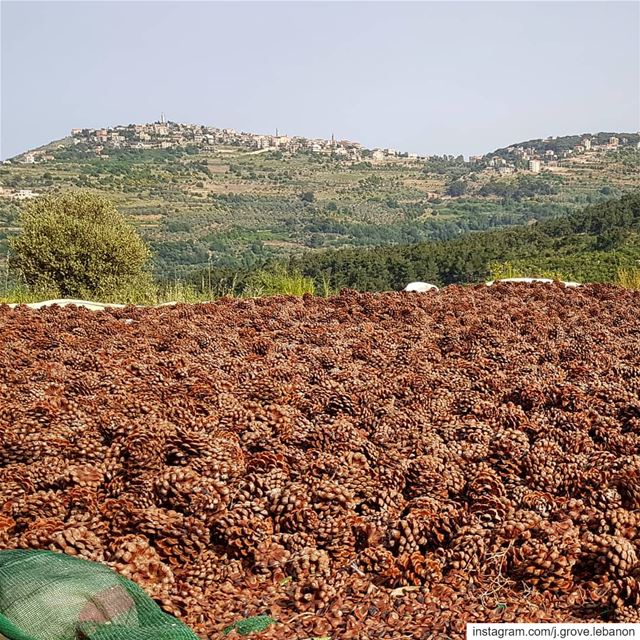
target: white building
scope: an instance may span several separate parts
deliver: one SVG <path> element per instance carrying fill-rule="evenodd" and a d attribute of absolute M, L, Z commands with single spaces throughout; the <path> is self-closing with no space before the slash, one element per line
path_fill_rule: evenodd
<path fill-rule="evenodd" d="M 540 160 L 534 159 L 533 159 L 529 161 L 529 170 L 534 173 L 539 173 L 541 170 L 541 164 Z"/>
<path fill-rule="evenodd" d="M 38 194 L 29 189 L 22 189 L 15 192 L 14 198 L 18 200 L 22 200 L 29 199 L 37 197 Z"/>

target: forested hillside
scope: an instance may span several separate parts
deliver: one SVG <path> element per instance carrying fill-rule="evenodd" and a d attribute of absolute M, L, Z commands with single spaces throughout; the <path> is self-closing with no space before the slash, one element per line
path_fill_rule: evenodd
<path fill-rule="evenodd" d="M 455 240 L 362 250 L 329 251 L 307 255 L 292 260 L 290 265 L 319 282 L 327 278 L 334 288 L 348 287 L 360 290 L 390 290 L 402 288 L 409 281 L 420 280 L 443 284 L 478 282 L 490 277 L 492 269 L 509 268 L 517 275 L 550 275 L 558 278 L 582 281 L 609 281 L 614 280 L 618 269 L 640 267 L 640 191 L 618 199 L 587 207 L 566 217 L 508 229 L 469 234 Z"/>

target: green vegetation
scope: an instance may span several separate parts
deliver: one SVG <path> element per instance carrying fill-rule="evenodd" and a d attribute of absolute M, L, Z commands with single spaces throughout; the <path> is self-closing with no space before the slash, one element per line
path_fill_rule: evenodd
<path fill-rule="evenodd" d="M 348 287 L 360 290 L 379 290 L 400 289 L 410 281 L 421 280 L 441 285 L 460 283 L 481 282 L 500 272 L 500 277 L 531 276 L 551 277 L 588 282 L 635 282 L 640 264 L 640 191 L 615 200 L 587 207 L 564 218 L 549 220 L 528 226 L 465 235 L 457 240 L 360 250 L 327 251 L 290 259 L 290 266 L 317 281 L 328 280 L 332 288 Z"/>
<path fill-rule="evenodd" d="M 244 294 L 250 296 L 290 295 L 301 296 L 305 294 L 315 294 L 315 285 L 313 279 L 302 274 L 297 270 L 290 272 L 280 265 L 276 265 L 272 270 L 260 270 L 250 276 Z"/>
<path fill-rule="evenodd" d="M 627 268 L 619 269 L 617 273 L 616 284 L 626 288 L 640 290 L 640 268 L 636 267 L 631 267 Z"/>
<path fill-rule="evenodd" d="M 113 210 L 103 199 L 87 194 L 72 194 L 33 202 L 26 211 L 38 221 L 37 232 L 31 230 L 34 222 L 26 216 L 23 232 L 16 242 L 16 251 L 22 242 L 29 250 L 26 254 L 34 260 L 33 246 L 44 247 L 39 256 L 45 277 L 36 277 L 35 262 L 23 262 L 32 269 L 32 275 L 15 284 L 5 269 L 5 291 L 0 301 L 25 302 L 70 295 L 123 303 L 156 304 L 172 301 L 197 302 L 224 296 L 301 295 L 308 293 L 330 295 L 344 287 L 362 290 L 400 290 L 410 281 L 422 280 L 441 285 L 480 282 L 490 279 L 525 276 L 589 282 L 614 282 L 626 287 L 640 288 L 640 191 L 617 199 L 590 206 L 561 218 L 552 218 L 524 226 L 467 234 L 452 240 L 372 248 L 312 251 L 283 260 L 274 259 L 239 267 L 215 265 L 210 254 L 207 266 L 183 276 L 152 282 L 143 274 L 142 280 L 132 278 L 112 288 L 108 277 L 104 286 L 90 288 L 88 284 L 71 289 L 59 279 L 66 273 L 51 256 L 56 255 L 44 239 L 47 233 L 60 240 L 57 215 L 71 216 L 73 222 L 92 203 L 98 219 L 106 210 L 113 217 Z M 70 282 L 78 282 L 82 274 L 72 275 L 82 251 L 67 240 L 61 244 L 73 256 Z M 96 247 L 88 239 L 82 247 Z M 47 271 L 52 262 L 56 269 Z M 17 252 L 14 266 L 19 265 Z"/>
<path fill-rule="evenodd" d="M 126 300 L 139 297 L 151 284 L 150 274 L 144 269 L 151 255 L 135 230 L 108 200 L 98 195 L 81 192 L 68 192 L 61 195 L 38 198 L 30 203 L 20 215 L 21 232 L 11 243 L 10 267 L 18 273 L 31 290 L 56 292 L 63 297 L 96 297 L 104 299 L 114 296 Z"/>
<path fill-rule="evenodd" d="M 261 269 L 265 264 L 328 249 L 379 247 L 456 239 L 468 233 L 544 221 L 578 211 L 585 206 L 618 197 L 636 188 L 640 153 L 630 148 L 565 159 L 535 175 L 525 172 L 503 175 L 481 163 L 465 163 L 461 157 L 443 156 L 420 161 L 398 157 L 374 165 L 363 151 L 363 162 L 354 162 L 329 155 L 272 151 L 257 154 L 241 147 L 144 149 L 108 148 L 108 155 L 97 156 L 87 145 L 67 139 L 48 145 L 47 154 L 54 159 L 39 163 L 0 165 L 0 185 L 12 189 L 30 189 L 48 196 L 79 187 L 108 197 L 136 228 L 153 252 L 152 265 L 155 278 L 165 283 L 192 282 L 202 290 L 201 274 L 210 268 L 226 279 L 222 289 L 232 284 L 227 274 Z M 6 256 L 9 240 L 18 233 L 23 203 L 0 196 L 0 257 Z M 217 280 L 209 287 L 217 295 Z"/>
<path fill-rule="evenodd" d="M 540 269 L 520 263 L 517 267 L 512 263 L 508 261 L 506 262 L 493 262 L 489 264 L 489 275 L 492 280 L 526 277 L 533 278 L 545 278 L 560 281 L 566 281 L 567 279 L 562 273 L 555 271 L 540 270 Z"/>

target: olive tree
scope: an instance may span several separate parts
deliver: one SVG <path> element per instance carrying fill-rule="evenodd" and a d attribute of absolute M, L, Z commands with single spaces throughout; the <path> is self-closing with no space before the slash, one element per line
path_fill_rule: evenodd
<path fill-rule="evenodd" d="M 11 266 L 19 271 L 28 285 L 39 288 L 56 289 L 62 296 L 99 296 L 106 298 L 128 292 L 127 298 L 136 289 L 138 297 L 143 288 L 152 284 L 146 268 L 151 253 L 136 231 L 117 210 L 111 201 L 99 195 L 84 191 L 72 191 L 57 195 L 40 197 L 30 202 L 20 215 L 21 232 L 11 243 Z"/>

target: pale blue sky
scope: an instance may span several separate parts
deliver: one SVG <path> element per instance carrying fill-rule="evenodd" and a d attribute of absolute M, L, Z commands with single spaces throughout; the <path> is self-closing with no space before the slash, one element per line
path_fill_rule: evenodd
<path fill-rule="evenodd" d="M 66 135 L 72 127 L 96 127 L 155 121 L 163 110 L 168 119 L 263 133 L 275 130 L 292 135 L 345 138 L 360 141 L 368 147 L 389 147 L 417 153 L 477 154 L 529 138 L 599 131 L 637 131 L 640 127 L 640 5 L 636 2 L 281 2 L 34 2 L 1 1 L 2 40 L 1 157 L 6 158 Z"/>

